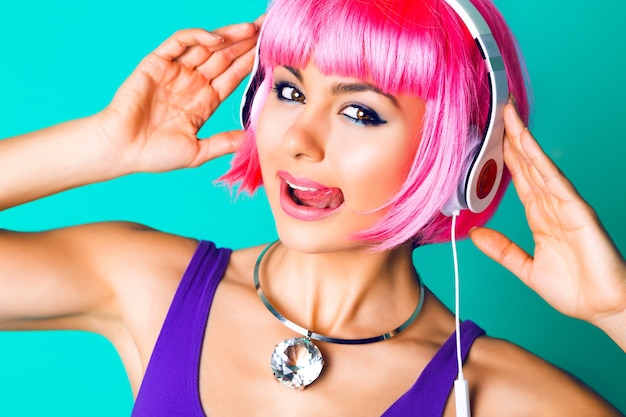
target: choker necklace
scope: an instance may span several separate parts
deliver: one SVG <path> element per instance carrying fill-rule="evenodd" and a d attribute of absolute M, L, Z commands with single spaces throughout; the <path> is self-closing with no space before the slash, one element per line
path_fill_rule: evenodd
<path fill-rule="evenodd" d="M 390 339 L 396 336 L 413 323 L 421 311 L 424 300 L 425 289 L 419 277 L 420 294 L 418 304 L 409 318 L 401 325 L 392 331 L 378 336 L 360 339 L 344 339 L 325 336 L 299 326 L 286 318 L 274 308 L 262 291 L 259 280 L 259 267 L 262 260 L 269 249 L 278 242 L 278 240 L 265 247 L 258 257 L 254 269 L 254 284 L 258 295 L 265 306 L 280 322 L 303 337 L 286 339 L 278 344 L 273 351 L 271 359 L 271 366 L 275 379 L 283 385 L 293 389 L 303 389 L 315 381 L 322 371 L 324 362 L 320 349 L 311 341 L 313 340 L 331 343 L 356 345 L 372 343 Z"/>

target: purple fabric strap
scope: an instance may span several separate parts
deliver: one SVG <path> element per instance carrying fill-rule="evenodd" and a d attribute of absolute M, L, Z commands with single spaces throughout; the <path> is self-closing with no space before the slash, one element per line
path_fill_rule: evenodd
<path fill-rule="evenodd" d="M 152 354 L 131 417 L 171 417 L 175 416 L 196 417 L 204 417 L 198 389 L 199 383 L 199 364 L 203 340 L 209 312 L 215 291 L 227 267 L 231 253 L 230 249 L 217 249 L 213 243 L 201 241 L 179 285 Z"/>
<path fill-rule="evenodd" d="M 450 337 L 442 346 L 425 368 L 412 388 L 408 391 L 385 412 L 382 417 L 418 416 L 423 417 L 438 417 L 442 416 L 458 372 L 456 357 L 456 333 L 453 333 Z M 486 333 L 472 321 L 467 320 L 461 323 L 461 349 L 463 362 L 465 360 L 474 341 Z"/>
<path fill-rule="evenodd" d="M 211 306 L 216 289 L 224 274 L 230 258 L 231 249 L 217 249 L 213 243 L 201 241 L 179 285 L 153 351 L 131 417 L 170 417 L 174 416 L 197 417 L 206 417 L 202 408 L 199 392 L 199 367 L 204 335 Z M 411 388 L 384 413 L 382 417 L 405 417 L 409 416 L 438 417 L 442 415 L 457 374 L 455 346 L 455 334 L 452 334 L 435 355 Z M 465 359 L 475 339 L 485 332 L 470 320 L 461 323 L 462 358 Z"/>

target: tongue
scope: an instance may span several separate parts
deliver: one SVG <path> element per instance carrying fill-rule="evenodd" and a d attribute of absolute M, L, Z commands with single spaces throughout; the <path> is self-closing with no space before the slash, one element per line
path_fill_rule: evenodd
<path fill-rule="evenodd" d="M 339 206 L 344 200 L 341 190 L 337 188 L 327 188 L 322 190 L 312 191 L 293 190 L 293 193 L 300 204 L 320 209 L 333 209 Z"/>

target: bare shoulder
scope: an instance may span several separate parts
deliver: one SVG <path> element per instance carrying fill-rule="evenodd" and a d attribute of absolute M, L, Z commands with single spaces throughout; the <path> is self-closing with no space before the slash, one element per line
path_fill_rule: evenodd
<path fill-rule="evenodd" d="M 117 306 L 124 320 L 132 319 L 132 314 L 141 314 L 138 305 L 149 311 L 154 306 L 171 299 L 198 244 L 197 240 L 159 231 L 143 225 L 129 222 L 106 222 L 78 226 L 61 232 L 67 235 L 67 239 L 84 258 L 84 262 L 90 265 L 114 292 Z"/>
<path fill-rule="evenodd" d="M 81 246 L 82 250 L 91 261 L 107 271 L 115 271 L 107 278 L 120 285 L 124 285 L 124 276 L 129 275 L 123 271 L 159 270 L 167 265 L 186 266 L 197 246 L 198 240 L 159 231 L 140 224 L 128 222 L 107 222 L 78 226 L 67 232 L 76 235 L 73 240 Z"/>
<path fill-rule="evenodd" d="M 73 233 L 80 236 L 73 240 L 81 244 L 81 250 L 93 265 L 100 271 L 104 278 L 115 291 L 121 307 L 129 308 L 149 297 L 153 297 L 156 303 L 160 297 L 171 298 L 198 245 L 198 240 L 159 231 L 140 224 L 125 222 L 110 222 L 78 226 Z"/>
<path fill-rule="evenodd" d="M 46 232 L 35 238 L 42 241 L 41 245 L 54 248 L 63 253 L 68 264 L 84 264 L 110 286 L 119 297 L 127 290 L 132 290 L 133 286 L 147 280 L 153 281 L 176 280 L 171 272 L 175 275 L 181 270 L 185 268 L 197 245 L 196 240 L 159 231 L 140 224 L 129 222 L 102 222 L 82 225 Z"/>
<path fill-rule="evenodd" d="M 102 249 L 106 249 L 110 246 L 125 247 L 141 245 L 138 249 L 145 248 L 156 248 L 160 245 L 171 243 L 180 244 L 187 241 L 193 248 L 198 241 L 177 235 L 166 233 L 138 223 L 122 221 L 93 223 L 75 226 L 65 229 L 59 229 L 58 231 L 69 235 L 73 235 L 84 244 L 88 244 L 92 243 L 98 246 Z"/>
<path fill-rule="evenodd" d="M 464 370 L 472 391 L 472 406 L 477 416 L 598 416 L 619 416 L 622 415 L 597 394 L 571 375 L 518 346 L 503 340 L 487 337 L 480 337 L 474 344 Z"/>

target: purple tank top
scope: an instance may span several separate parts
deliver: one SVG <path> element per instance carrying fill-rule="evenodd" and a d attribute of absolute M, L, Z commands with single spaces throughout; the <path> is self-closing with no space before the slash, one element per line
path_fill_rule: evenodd
<path fill-rule="evenodd" d="M 206 417 L 202 407 L 199 391 L 199 367 L 204 334 L 215 291 L 225 272 L 231 253 L 231 249 L 217 249 L 213 243 L 201 241 L 179 285 L 155 346 L 134 406 L 132 417 Z M 413 415 L 423 417 L 438 417 L 442 414 L 457 374 L 455 350 L 455 335 L 453 334 L 441 347 L 409 390 L 386 410 L 382 417 L 405 417 Z M 485 332 L 471 321 L 464 321 L 461 326 L 463 361 L 475 339 Z"/>

